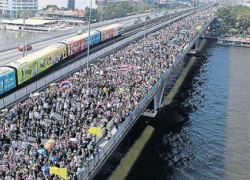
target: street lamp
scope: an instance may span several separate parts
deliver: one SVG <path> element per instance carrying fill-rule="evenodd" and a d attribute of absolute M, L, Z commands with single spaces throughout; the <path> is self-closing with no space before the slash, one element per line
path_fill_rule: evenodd
<path fill-rule="evenodd" d="M 89 53 L 90 49 L 90 34 L 91 22 L 91 18 L 92 4 L 92 0 L 91 0 L 90 5 L 89 21 L 88 28 L 88 43 L 87 58 L 87 72 L 88 74 L 89 66 L 89 55 L 90 51 Z"/>
<path fill-rule="evenodd" d="M 171 2 L 169 2 L 170 10 L 169 25 L 170 27 L 171 24 L 171 14 L 172 16 L 171 9 Z"/>
<path fill-rule="evenodd" d="M 144 26 L 143 31 L 144 32 L 143 36 L 144 34 L 143 39 L 143 52 L 144 50 L 144 42 L 146 34 L 145 35 L 146 25 L 147 17 L 146 15 L 144 22 Z M 146 0 L 146 11 L 148 8 L 148 3 L 147 5 L 148 1 Z"/>

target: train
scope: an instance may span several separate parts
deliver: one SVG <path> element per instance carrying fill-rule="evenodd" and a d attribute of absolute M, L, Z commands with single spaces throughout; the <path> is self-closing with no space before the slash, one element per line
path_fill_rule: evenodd
<path fill-rule="evenodd" d="M 34 78 L 38 76 L 43 72 L 55 66 L 60 63 L 65 61 L 69 58 L 84 51 L 88 48 L 88 43 L 91 47 L 97 45 L 110 40 L 114 38 L 122 35 L 124 31 L 124 25 L 116 23 L 116 24 L 107 25 L 94 29 L 90 31 L 90 37 L 88 38 L 89 32 L 84 30 L 82 33 L 65 40 L 57 42 L 44 48 L 12 62 L 4 66 L 0 67 L 0 96 L 20 86 Z"/>

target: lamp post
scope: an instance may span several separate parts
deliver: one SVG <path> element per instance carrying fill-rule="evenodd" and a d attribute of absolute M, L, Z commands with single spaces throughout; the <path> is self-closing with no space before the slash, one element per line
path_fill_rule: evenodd
<path fill-rule="evenodd" d="M 90 5 L 89 21 L 88 28 L 88 42 L 87 57 L 87 73 L 88 75 L 89 65 L 89 55 L 90 51 L 89 53 L 90 49 L 90 34 L 91 22 L 91 18 L 92 4 L 92 0 L 91 0 Z"/>
<path fill-rule="evenodd" d="M 169 2 L 170 10 L 169 25 L 170 27 L 171 24 L 171 14 L 172 16 L 171 9 L 171 2 Z"/>
<path fill-rule="evenodd" d="M 146 16 L 144 21 L 144 25 L 143 32 L 144 32 L 143 39 L 143 52 L 144 50 L 144 42 L 146 34 L 145 35 L 146 26 L 147 16 Z M 146 0 L 146 11 L 148 8 L 148 3 L 147 5 L 148 1 Z"/>

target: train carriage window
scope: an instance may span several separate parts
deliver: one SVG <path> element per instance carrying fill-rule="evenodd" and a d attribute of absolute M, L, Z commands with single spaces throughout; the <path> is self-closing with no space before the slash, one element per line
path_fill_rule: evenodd
<path fill-rule="evenodd" d="M 0 83 L 0 92 L 4 92 L 4 87 L 3 80 L 1 80 Z"/>

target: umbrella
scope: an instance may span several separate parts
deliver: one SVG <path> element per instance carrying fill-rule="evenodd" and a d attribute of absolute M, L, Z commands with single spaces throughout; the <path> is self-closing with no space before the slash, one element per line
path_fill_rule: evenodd
<path fill-rule="evenodd" d="M 48 144 L 46 143 L 54 145 L 55 143 L 55 139 L 50 139 L 45 143 Z"/>
<path fill-rule="evenodd" d="M 40 149 L 38 149 L 38 153 L 42 155 L 46 155 L 46 150 L 42 148 Z"/>
<path fill-rule="evenodd" d="M 73 142 L 77 143 L 77 139 L 75 138 L 70 138 L 69 140 Z"/>
<path fill-rule="evenodd" d="M 202 29 L 202 25 L 201 27 L 200 25 L 196 27 L 196 30 L 201 30 Z"/>
<path fill-rule="evenodd" d="M 51 161 L 56 162 L 59 160 L 57 156 L 53 156 L 49 158 Z"/>
<path fill-rule="evenodd" d="M 51 149 L 53 145 L 49 143 L 46 143 L 44 147 L 45 149 L 50 150 L 51 150 Z"/>
<path fill-rule="evenodd" d="M 51 82 L 50 87 L 56 86 L 58 84 L 54 83 L 52 83 Z"/>
<path fill-rule="evenodd" d="M 0 111 L 4 112 L 8 112 L 8 109 L 3 109 Z"/>
<path fill-rule="evenodd" d="M 40 95 L 40 93 L 34 93 L 33 96 L 35 97 Z"/>
<path fill-rule="evenodd" d="M 40 169 L 45 173 L 48 174 L 49 172 L 49 167 L 48 166 L 44 166 Z"/>
<path fill-rule="evenodd" d="M 77 72 L 73 74 L 78 75 L 81 73 Z"/>

